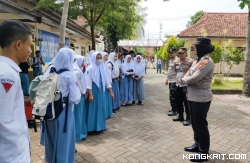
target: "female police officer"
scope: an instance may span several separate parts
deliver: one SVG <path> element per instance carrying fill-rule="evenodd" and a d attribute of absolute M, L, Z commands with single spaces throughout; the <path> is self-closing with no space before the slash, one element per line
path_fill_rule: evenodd
<path fill-rule="evenodd" d="M 207 161 L 207 157 L 203 157 L 209 152 L 210 140 L 209 132 L 208 130 L 207 115 L 212 99 L 212 93 L 210 87 L 211 82 L 213 77 L 214 67 L 214 61 L 210 58 L 208 54 L 214 51 L 214 47 L 211 43 L 211 40 L 206 38 L 197 38 L 197 42 L 193 46 L 194 50 L 194 54 L 198 57 L 197 61 L 193 62 L 192 66 L 182 79 L 182 82 L 188 84 L 187 96 L 189 103 L 190 108 L 191 116 L 192 127 L 194 132 L 194 139 L 195 143 L 193 146 L 184 148 L 186 152 L 187 151 L 192 152 L 197 152 L 201 155 L 195 155 L 197 156 L 189 161 L 196 162 L 200 162 Z"/>

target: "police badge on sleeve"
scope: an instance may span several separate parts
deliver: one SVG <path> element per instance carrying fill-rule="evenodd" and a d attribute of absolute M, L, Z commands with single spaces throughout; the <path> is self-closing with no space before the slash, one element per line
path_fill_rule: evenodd
<path fill-rule="evenodd" d="M 1 82 L 7 94 L 9 90 L 10 90 L 14 83 L 14 81 L 10 79 L 1 79 Z"/>

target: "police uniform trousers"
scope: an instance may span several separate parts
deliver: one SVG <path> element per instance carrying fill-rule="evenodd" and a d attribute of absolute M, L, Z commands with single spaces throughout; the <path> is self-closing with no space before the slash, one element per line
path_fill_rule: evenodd
<path fill-rule="evenodd" d="M 190 114 L 187 98 L 187 93 L 186 95 L 187 90 L 187 86 L 181 87 L 177 86 L 176 91 L 176 102 L 177 110 L 179 114 L 179 117 L 183 117 L 184 108 L 185 106 L 186 118 L 186 119 L 190 120 Z M 184 103 L 184 107 L 183 105 Z"/>
<path fill-rule="evenodd" d="M 172 111 L 176 112 L 177 111 L 176 106 L 176 90 L 177 86 L 176 88 L 176 83 L 169 83 L 169 87 L 170 93 L 169 98 L 172 109 Z"/>
<path fill-rule="evenodd" d="M 189 101 L 190 110 L 191 116 L 192 126 L 194 133 L 194 140 L 196 145 L 198 146 L 199 152 L 206 154 L 208 154 L 210 145 L 210 137 L 208 128 L 207 115 L 211 102 L 203 102 L 205 103 Z"/>

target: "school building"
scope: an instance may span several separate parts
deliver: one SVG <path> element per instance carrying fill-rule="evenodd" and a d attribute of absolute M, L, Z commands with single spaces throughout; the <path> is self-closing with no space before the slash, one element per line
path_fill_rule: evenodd
<path fill-rule="evenodd" d="M 230 72 L 231 75 L 240 75 L 243 71 L 245 66 L 246 44 L 246 34 L 248 18 L 248 13 L 212 13 L 208 12 L 203 15 L 197 23 L 189 27 L 183 31 L 178 34 L 178 38 L 181 39 L 186 40 L 185 47 L 189 48 L 189 54 L 191 58 L 194 58 L 192 49 L 190 48 L 192 43 L 196 42 L 197 37 L 205 36 L 211 39 L 212 43 L 217 42 L 223 47 L 225 42 L 223 41 L 232 40 L 234 46 L 238 48 L 242 51 L 242 55 L 243 59 L 239 65 L 235 65 Z M 221 63 L 216 64 L 215 73 L 220 73 L 220 70 L 225 73 L 228 69 L 228 65 L 222 61 Z M 223 56 L 222 59 L 223 61 Z"/>
<path fill-rule="evenodd" d="M 35 50 L 40 50 L 41 54 L 43 58 L 46 63 L 45 68 L 49 62 L 53 59 L 57 52 L 60 32 L 59 28 L 61 19 L 61 14 L 51 10 L 52 11 L 42 9 L 34 10 L 36 3 L 25 0 L 4 0 L 0 2 L 0 22 L 7 20 L 19 20 L 25 23 L 32 29 L 33 33 L 33 44 L 31 58 L 35 55 Z M 78 24 L 76 20 L 72 20 L 68 18 L 67 23 L 65 35 L 65 46 L 70 47 L 75 51 L 77 55 L 87 56 L 89 52 L 92 48 L 91 47 L 91 35 L 89 31 L 84 29 Z M 96 38 L 96 50 L 103 51 L 103 47 L 104 47 L 103 43 L 100 38 Z M 33 78 L 32 72 L 31 72 L 30 78 Z M 0 52 L 1 54 L 1 47 Z"/>

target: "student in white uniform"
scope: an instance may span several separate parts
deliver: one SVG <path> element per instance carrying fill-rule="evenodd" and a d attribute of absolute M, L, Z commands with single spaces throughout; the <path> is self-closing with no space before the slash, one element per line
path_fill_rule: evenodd
<path fill-rule="evenodd" d="M 27 25 L 19 21 L 8 20 L 0 23 L 0 44 L 2 49 L 2 53 L 0 57 L 0 124 L 0 163 L 30 163 L 30 145 L 28 129 L 24 108 L 24 98 L 20 79 L 19 74 L 21 70 L 18 65 L 22 62 L 26 62 L 31 52 L 32 38 L 32 32 Z"/>
<path fill-rule="evenodd" d="M 58 71 L 64 69 L 69 70 L 60 74 L 60 85 L 59 87 L 63 98 L 69 96 L 68 103 L 68 109 L 64 108 L 63 110 L 57 118 L 53 120 L 49 120 L 45 121 L 44 129 L 45 141 L 44 139 L 45 145 L 45 161 L 49 163 L 73 163 L 75 155 L 75 127 L 73 110 L 74 108 L 74 104 L 78 104 L 81 99 L 81 94 L 74 71 L 73 64 L 75 60 L 75 53 L 72 49 L 66 48 L 61 48 L 58 53 L 54 61 L 54 68 Z M 64 133 L 64 123 L 66 119 L 65 114 L 67 110 L 67 129 Z"/>

